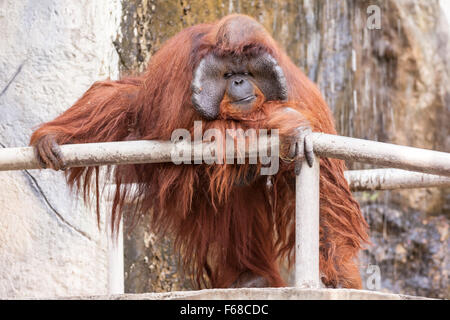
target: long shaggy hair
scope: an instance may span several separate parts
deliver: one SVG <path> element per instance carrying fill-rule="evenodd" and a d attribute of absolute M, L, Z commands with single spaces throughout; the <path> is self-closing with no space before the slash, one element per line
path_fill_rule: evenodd
<path fill-rule="evenodd" d="M 295 207 L 295 179 L 292 164 L 282 163 L 280 172 L 272 177 L 256 176 L 248 183 L 239 183 L 255 169 L 248 165 L 206 165 L 143 164 L 114 166 L 107 169 L 107 175 L 116 186 L 111 213 L 114 229 L 118 226 L 127 198 L 136 199 L 134 215 L 151 214 L 151 229 L 162 235 L 169 233 L 175 240 L 175 248 L 181 252 L 185 267 L 193 271 L 199 286 L 230 287 L 241 274 L 250 271 L 266 279 L 272 287 L 285 285 L 279 271 L 279 262 L 286 258 L 292 263 L 295 235 L 294 225 Z M 283 104 L 279 102 L 267 102 L 260 109 L 258 119 L 237 121 L 224 118 L 204 122 L 203 129 L 216 128 L 222 131 L 234 128 L 278 128 L 282 137 L 289 137 L 302 120 L 307 119 L 314 131 L 336 134 L 332 116 L 317 87 L 299 70 L 266 32 L 250 23 L 240 25 L 240 33 L 233 24 L 235 16 L 228 16 L 216 23 L 198 25 L 185 29 L 169 40 L 152 58 L 145 73 L 115 81 L 97 82 L 69 109 L 54 120 L 42 125 L 31 137 L 31 144 L 36 144 L 42 137 L 52 134 L 59 144 L 137 140 L 170 140 L 173 130 L 180 128 L 192 129 L 195 120 L 202 120 L 192 106 L 190 86 L 194 69 L 205 55 L 212 52 L 219 56 L 240 56 L 268 52 L 275 58 L 283 70 L 288 84 L 289 106 L 299 111 L 305 119 L 296 119 L 277 111 Z M 367 226 L 344 178 L 344 162 L 333 159 L 320 159 L 320 269 L 322 282 L 327 286 L 361 288 L 361 282 L 356 261 L 357 253 L 367 239 Z M 83 167 L 67 169 L 68 183 L 83 192 L 87 201 L 99 196 L 99 167 Z M 93 193 L 90 188 L 93 182 L 96 187 Z M 242 21 L 251 21 L 246 16 Z"/>

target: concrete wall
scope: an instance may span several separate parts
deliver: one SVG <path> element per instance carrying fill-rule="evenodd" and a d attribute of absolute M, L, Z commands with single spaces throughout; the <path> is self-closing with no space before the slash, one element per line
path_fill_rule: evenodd
<path fill-rule="evenodd" d="M 118 57 L 112 42 L 117 35 L 121 12 L 121 4 L 119 0 L 74 1 L 70 0 L 0 0 L 0 147 L 26 146 L 34 128 L 41 123 L 52 119 L 70 106 L 96 80 L 118 77 Z M 94 211 L 85 207 L 79 199 L 71 195 L 64 182 L 63 174 L 46 170 L 0 172 L 0 298 L 16 297 L 68 296 L 90 294 L 106 294 L 108 290 L 108 265 L 106 234 L 97 228 Z"/>

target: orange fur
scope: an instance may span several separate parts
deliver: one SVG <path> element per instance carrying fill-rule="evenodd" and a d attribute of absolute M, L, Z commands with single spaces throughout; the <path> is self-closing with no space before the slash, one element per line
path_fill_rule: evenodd
<path fill-rule="evenodd" d="M 265 101 L 265 98 L 261 91 L 257 86 L 253 84 L 255 94 L 256 98 L 252 105 L 251 109 L 247 111 L 244 111 L 239 108 L 237 108 L 232 104 L 230 99 L 226 93 L 220 104 L 220 112 L 219 117 L 222 119 L 232 119 L 240 121 L 240 120 L 249 119 L 257 114 L 258 109 L 262 106 Z"/>
<path fill-rule="evenodd" d="M 229 287 L 240 275 L 249 271 L 266 279 L 271 286 L 285 285 L 279 273 L 279 259 L 292 259 L 294 243 L 294 175 L 291 164 L 285 163 L 278 174 L 272 177 L 272 187 L 268 188 L 266 177 L 260 175 L 250 185 L 238 186 L 237 182 L 249 171 L 249 165 L 193 165 L 153 164 L 125 165 L 108 168 L 107 175 L 117 186 L 112 210 L 113 226 L 117 228 L 125 201 L 130 195 L 136 199 L 135 214 L 150 214 L 152 223 L 149 228 L 161 234 L 168 232 L 174 236 L 176 248 L 181 251 L 185 266 L 193 271 L 200 286 Z M 217 128 L 223 131 L 232 128 L 278 128 L 283 139 L 289 139 L 296 128 L 307 120 L 314 130 L 335 134 L 332 116 L 317 87 L 299 70 L 266 32 L 247 17 L 232 15 L 212 24 L 202 24 L 185 29 L 171 39 L 153 56 L 145 73 L 139 76 L 125 78 L 119 81 L 104 81 L 96 83 L 70 108 L 54 120 L 42 125 L 31 137 L 31 144 L 35 144 L 45 136 L 52 134 L 60 144 L 146 139 L 169 140 L 174 129 L 185 128 L 193 130 L 193 120 L 201 120 L 192 107 L 190 85 L 194 68 L 205 55 L 212 52 L 220 56 L 239 56 L 268 52 L 276 59 L 283 70 L 288 84 L 290 107 L 299 111 L 301 116 L 295 117 L 279 111 L 287 103 L 267 102 L 248 119 L 241 115 L 238 122 L 223 115 L 217 120 L 204 122 L 203 129 Z M 321 159 L 320 192 L 320 265 L 322 280 L 327 286 L 361 288 L 361 282 L 355 260 L 363 242 L 367 240 L 367 226 L 344 178 L 344 162 L 333 159 Z M 94 176 L 98 176 L 98 167 L 72 168 L 67 171 L 68 183 L 84 191 L 85 200 L 91 200 L 90 184 Z M 131 190 L 129 183 L 136 183 L 136 189 Z"/>

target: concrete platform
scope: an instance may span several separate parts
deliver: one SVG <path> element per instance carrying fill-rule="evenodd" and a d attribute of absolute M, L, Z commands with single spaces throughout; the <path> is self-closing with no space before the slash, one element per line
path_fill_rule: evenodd
<path fill-rule="evenodd" d="M 195 291 L 178 291 L 162 293 L 128 294 L 104 296 L 93 296 L 71 297 L 67 299 L 96 300 L 193 300 L 418 300 L 429 299 L 425 297 L 386 293 L 374 291 L 347 289 L 309 289 L 287 288 L 243 288 L 239 289 L 207 289 Z"/>

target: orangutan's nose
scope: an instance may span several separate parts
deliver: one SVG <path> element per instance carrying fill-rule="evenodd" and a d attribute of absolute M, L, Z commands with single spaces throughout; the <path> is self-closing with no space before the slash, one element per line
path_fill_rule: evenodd
<path fill-rule="evenodd" d="M 236 86 L 238 86 L 244 83 L 244 79 L 240 78 L 235 80 L 234 79 L 233 84 Z"/>
<path fill-rule="evenodd" d="M 243 100 L 250 97 L 254 96 L 254 89 L 252 84 L 249 80 L 244 77 L 237 75 L 236 75 L 229 80 L 229 84 L 228 86 L 227 93 L 231 100 L 231 101 L 235 102 Z"/>

